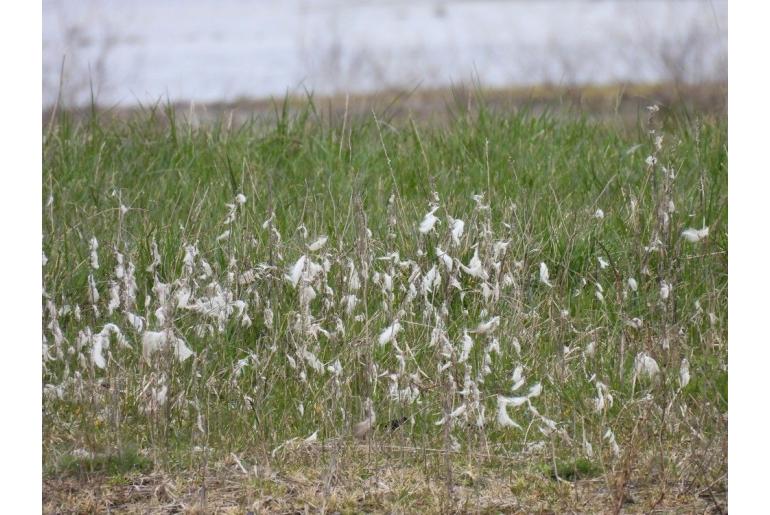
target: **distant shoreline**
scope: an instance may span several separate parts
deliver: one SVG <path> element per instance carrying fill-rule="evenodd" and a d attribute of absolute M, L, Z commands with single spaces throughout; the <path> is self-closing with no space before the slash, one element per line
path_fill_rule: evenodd
<path fill-rule="evenodd" d="M 164 112 L 171 106 L 176 117 L 181 117 L 195 123 L 205 123 L 228 118 L 235 123 L 242 123 L 253 117 L 273 119 L 282 109 L 285 102 L 290 112 L 301 110 L 311 97 L 319 116 L 336 118 L 370 116 L 372 112 L 385 114 L 392 119 L 428 120 L 445 118 L 449 113 L 476 108 L 481 100 L 491 110 L 528 110 L 536 115 L 547 111 L 557 114 L 576 113 L 604 119 L 609 118 L 634 119 L 641 108 L 654 103 L 667 108 L 723 118 L 727 116 L 727 82 L 697 84 L 619 84 L 579 86 L 540 85 L 536 86 L 513 86 L 506 88 L 480 88 L 466 85 L 444 88 L 393 89 L 370 94 L 292 96 L 267 98 L 244 98 L 229 102 L 202 103 L 186 101 L 169 102 L 160 98 L 157 103 L 141 106 L 122 106 L 96 105 L 96 113 L 107 118 L 128 118 L 152 109 Z M 76 119 L 89 116 L 92 111 L 91 107 L 70 108 L 60 105 L 43 108 L 42 114 L 43 122 L 48 123 L 54 111 L 65 111 Z"/>

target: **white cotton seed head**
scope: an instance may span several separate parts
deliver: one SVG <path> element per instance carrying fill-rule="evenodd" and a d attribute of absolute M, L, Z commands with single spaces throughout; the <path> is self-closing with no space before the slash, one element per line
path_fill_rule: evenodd
<path fill-rule="evenodd" d="M 688 228 L 682 232 L 682 237 L 689 242 L 695 243 L 707 237 L 709 233 L 709 227 L 705 227 L 701 229 Z"/>
<path fill-rule="evenodd" d="M 128 310 L 133 309 L 136 299 L 136 295 L 137 285 L 135 277 L 135 265 L 129 260 L 123 282 L 123 301 L 124 309 Z"/>
<path fill-rule="evenodd" d="M 599 219 L 601 219 L 600 220 L 604 218 L 604 213 L 602 209 L 597 209 L 594 214 L 594 218 Z"/>
<path fill-rule="evenodd" d="M 144 327 L 145 323 L 144 318 L 135 314 L 130 312 L 126 312 L 126 317 L 129 323 L 137 332 L 141 333 Z"/>
<path fill-rule="evenodd" d="M 116 263 L 115 271 L 114 271 L 116 279 L 123 279 L 125 273 L 124 260 L 124 256 L 120 253 L 116 251 L 115 253 Z"/>
<path fill-rule="evenodd" d="M 212 336 L 216 333 L 213 325 L 205 323 L 201 324 L 198 324 L 193 327 L 194 334 L 199 338 L 204 338 L 208 336 Z"/>
<path fill-rule="evenodd" d="M 89 273 L 88 280 L 88 288 L 89 300 L 92 305 L 96 305 L 100 299 L 99 295 L 93 275 Z"/>
<path fill-rule="evenodd" d="M 632 278 L 628 278 L 627 283 L 629 288 L 635 293 L 638 289 L 638 285 L 637 281 L 634 278 L 630 277 Z"/>
<path fill-rule="evenodd" d="M 186 275 L 193 275 L 195 258 L 198 253 L 198 248 L 194 245 L 185 245 L 185 254 L 183 258 L 184 269 Z"/>
<path fill-rule="evenodd" d="M 685 388 L 689 384 L 690 380 L 689 362 L 688 362 L 687 358 L 683 358 L 681 362 L 680 370 L 679 374 L 680 384 L 680 388 Z"/>
<path fill-rule="evenodd" d="M 143 357 L 149 364 L 152 355 L 165 349 L 170 346 L 173 348 L 174 355 L 179 362 L 183 362 L 190 357 L 195 354 L 187 345 L 183 339 L 178 337 L 169 330 L 159 332 L 149 331 L 145 331 L 142 336 L 142 351 Z"/>
<path fill-rule="evenodd" d="M 166 315 L 165 313 L 166 311 L 164 307 L 159 307 L 154 313 L 155 316 L 157 321 L 160 326 L 164 326 L 166 321 Z"/>
<path fill-rule="evenodd" d="M 467 331 L 465 331 L 462 340 L 462 351 L 460 356 L 458 359 L 458 363 L 462 363 L 466 361 L 469 357 L 474 344 L 473 340 L 469 335 Z"/>
<path fill-rule="evenodd" d="M 182 339 L 173 335 L 171 335 L 173 339 L 174 351 L 175 356 L 179 362 L 183 362 L 187 359 L 195 354 L 187 345 L 186 342 Z"/>
<path fill-rule="evenodd" d="M 434 424 L 438 426 L 445 424 L 447 422 L 447 418 L 451 422 L 452 420 L 457 418 L 464 414 L 467 408 L 467 405 L 463 404 L 451 412 L 449 415 L 444 417 Z"/>
<path fill-rule="evenodd" d="M 56 400 L 54 399 L 62 400 L 64 397 L 64 389 L 63 385 L 45 384 L 43 392 L 44 397 L 48 400 Z"/>
<path fill-rule="evenodd" d="M 110 280 L 109 287 L 109 294 L 110 298 L 108 304 L 108 314 L 112 314 L 114 310 L 120 306 L 120 288 L 118 283 Z"/>
<path fill-rule="evenodd" d="M 302 255 L 295 263 L 291 268 L 288 275 L 284 277 L 292 284 L 295 288 L 299 282 L 299 281 L 302 276 L 307 258 L 305 255 Z"/>
<path fill-rule="evenodd" d="M 79 331 L 75 344 L 76 351 L 80 352 L 91 340 L 92 334 L 90 327 L 87 326 L 84 330 Z"/>
<path fill-rule="evenodd" d="M 473 194 L 471 198 L 473 199 L 476 204 L 476 209 L 479 210 L 487 210 L 491 207 L 488 204 L 484 204 L 485 195 L 486 194 L 483 193 L 479 194 Z"/>
<path fill-rule="evenodd" d="M 394 340 L 396 336 L 401 329 L 401 325 L 397 320 L 381 332 L 378 338 L 378 342 L 381 347 L 388 343 Z"/>
<path fill-rule="evenodd" d="M 661 281 L 660 288 L 660 295 L 661 299 L 665 301 L 669 298 L 671 290 L 672 289 L 670 283 L 669 283 L 665 281 Z"/>
<path fill-rule="evenodd" d="M 620 456 L 620 448 L 616 441 L 614 432 L 610 429 L 608 429 L 603 438 L 608 441 L 611 447 L 611 449 L 616 458 Z"/>
<path fill-rule="evenodd" d="M 521 346 L 519 341 L 517 337 L 513 337 L 511 341 L 511 344 L 515 351 L 517 355 L 521 355 Z"/>
<path fill-rule="evenodd" d="M 315 290 L 312 286 L 308 285 L 303 285 L 300 289 L 299 296 L 300 306 L 307 306 L 316 298 L 317 294 Z"/>
<path fill-rule="evenodd" d="M 146 331 L 142 336 L 142 351 L 144 359 L 148 362 L 153 354 L 161 350 L 165 344 L 166 340 L 166 336 L 164 332 Z"/>
<path fill-rule="evenodd" d="M 154 272 L 156 267 L 161 264 L 161 259 L 158 248 L 157 242 L 153 239 L 151 243 L 151 252 L 153 259 L 151 263 L 146 267 L 146 271 L 152 273 Z"/>
<path fill-rule="evenodd" d="M 487 334 L 492 332 L 499 326 L 500 322 L 500 316 L 494 316 L 489 320 L 485 322 L 480 323 L 477 327 L 473 332 L 477 334 Z"/>
<path fill-rule="evenodd" d="M 359 302 L 359 300 L 357 296 L 353 294 L 348 295 L 344 295 L 342 299 L 342 303 L 345 307 L 345 311 L 347 315 L 351 315 L 354 311 Z"/>
<path fill-rule="evenodd" d="M 602 391 L 598 389 L 597 396 L 594 400 L 594 411 L 598 413 L 602 412 L 605 408 L 606 404 L 605 402 L 605 398 Z"/>
<path fill-rule="evenodd" d="M 99 245 L 98 240 L 93 236 L 89 243 L 90 251 L 90 262 L 91 268 L 95 269 L 99 269 L 98 250 Z"/>
<path fill-rule="evenodd" d="M 474 254 L 469 263 L 467 267 L 461 263 L 460 264 L 461 269 L 467 274 L 485 281 L 489 278 L 487 271 L 484 268 L 480 259 L 478 255 L 478 248 L 474 249 Z"/>
<path fill-rule="evenodd" d="M 268 229 L 272 224 L 275 218 L 275 213 L 271 212 L 270 216 L 262 223 L 262 229 Z"/>
<path fill-rule="evenodd" d="M 451 226 L 451 230 L 452 240 L 455 245 L 460 245 L 460 239 L 464 232 L 465 221 L 459 219 L 455 219 L 451 217 L 448 217 Z"/>
<path fill-rule="evenodd" d="M 498 395 L 497 402 L 497 424 L 501 427 L 506 428 L 513 427 L 521 430 L 523 428 L 512 419 L 510 417 L 507 411 L 507 408 L 509 404 L 509 398 L 502 396 Z"/>
<path fill-rule="evenodd" d="M 92 341 L 91 360 L 94 365 L 99 368 L 102 369 L 106 368 L 106 361 L 103 352 L 105 350 L 105 346 L 109 344 L 109 339 L 103 337 L 99 334 L 92 336 Z"/>
<path fill-rule="evenodd" d="M 490 354 L 495 353 L 499 355 L 501 350 L 500 347 L 499 340 L 496 338 L 491 338 L 489 341 L 488 349 L 487 349 Z"/>
<path fill-rule="evenodd" d="M 425 275 L 422 282 L 422 291 L 424 294 L 431 293 L 439 286 L 441 281 L 441 277 L 435 264 Z"/>
<path fill-rule="evenodd" d="M 511 243 L 509 239 L 508 241 L 496 241 L 493 246 L 493 261 L 498 261 L 502 255 L 506 253 L 509 245 Z"/>
<path fill-rule="evenodd" d="M 323 248 L 327 242 L 328 238 L 328 237 L 324 235 L 322 236 L 321 236 L 308 246 L 308 250 L 311 252 L 315 252 Z"/>
<path fill-rule="evenodd" d="M 634 367 L 634 378 L 637 379 L 641 378 L 656 379 L 660 373 L 660 369 L 656 361 L 650 356 L 644 352 L 640 352 L 635 358 Z"/>
<path fill-rule="evenodd" d="M 451 257 L 439 247 L 436 247 L 435 251 L 437 256 L 442 262 L 447 271 L 451 273 L 453 268 L 453 261 Z"/>
<path fill-rule="evenodd" d="M 306 349 L 302 350 L 302 356 L 311 368 L 312 368 L 319 373 L 323 373 L 324 369 L 323 363 L 319 360 L 315 354 Z"/>
<path fill-rule="evenodd" d="M 520 407 L 529 402 L 529 398 L 527 396 L 519 397 L 510 397 L 498 396 L 498 402 L 504 402 L 507 407 L 511 407 L 516 408 Z"/>
<path fill-rule="evenodd" d="M 528 400 L 529 398 L 538 397 L 542 392 L 542 385 L 541 383 L 537 383 L 531 387 L 527 395 Z"/>
<path fill-rule="evenodd" d="M 339 360 L 340 359 L 336 359 L 334 363 L 331 365 L 327 366 L 327 371 L 328 371 L 333 375 L 337 377 L 339 377 L 342 375 L 343 369 Z"/>
<path fill-rule="evenodd" d="M 547 266 L 544 262 L 540 263 L 539 273 L 540 281 L 544 284 L 550 287 L 553 285 L 549 282 L 549 270 Z"/>
<path fill-rule="evenodd" d="M 352 292 L 360 289 L 361 285 L 360 278 L 358 273 L 353 262 L 349 261 L 348 265 L 350 268 L 350 272 L 348 278 L 348 286 Z"/>
<path fill-rule="evenodd" d="M 520 388 L 525 382 L 525 378 L 523 374 L 523 365 L 517 365 L 513 372 L 512 377 L 513 386 L 511 390 L 513 393 Z"/>
<path fill-rule="evenodd" d="M 419 232 L 422 234 L 426 234 L 433 230 L 435 224 L 440 221 L 434 214 L 438 209 L 439 206 L 433 206 L 431 210 L 427 213 L 421 222 L 419 228 Z"/>
<path fill-rule="evenodd" d="M 391 292 L 393 288 L 392 276 L 391 275 L 387 273 L 382 273 L 384 274 L 381 274 L 383 290 L 386 292 Z"/>
<path fill-rule="evenodd" d="M 539 429 L 543 435 L 548 436 L 555 432 L 557 429 L 557 425 L 555 421 L 541 415 L 540 420 L 544 425 L 539 427 Z"/>

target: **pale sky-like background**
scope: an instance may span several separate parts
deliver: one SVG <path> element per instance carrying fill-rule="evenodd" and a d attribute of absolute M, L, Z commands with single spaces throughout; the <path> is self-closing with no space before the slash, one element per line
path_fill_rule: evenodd
<path fill-rule="evenodd" d="M 43 5 L 43 102 L 50 105 L 57 95 L 63 56 L 65 65 L 64 100 L 71 102 L 88 103 L 92 84 L 99 103 L 127 105 L 162 100 L 206 102 L 300 94 L 306 89 L 319 94 L 369 92 L 391 87 L 432 87 L 469 82 L 476 77 L 483 86 L 606 83 L 618 81 L 649 82 L 673 79 L 693 82 L 727 78 L 727 2 L 723 0 L 392 0 L 377 1 L 321 0 L 248 1 L 244 0 L 44 0 Z"/>

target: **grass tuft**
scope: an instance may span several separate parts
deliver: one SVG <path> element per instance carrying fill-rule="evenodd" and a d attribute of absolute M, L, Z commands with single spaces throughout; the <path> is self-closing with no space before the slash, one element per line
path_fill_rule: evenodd
<path fill-rule="evenodd" d="M 134 448 L 124 448 L 120 452 L 86 456 L 67 454 L 60 458 L 55 467 L 56 474 L 64 476 L 74 476 L 82 478 L 92 475 L 102 475 L 110 477 L 111 481 L 120 483 L 126 474 L 143 474 L 151 472 L 154 466 L 152 460 L 142 455 Z"/>

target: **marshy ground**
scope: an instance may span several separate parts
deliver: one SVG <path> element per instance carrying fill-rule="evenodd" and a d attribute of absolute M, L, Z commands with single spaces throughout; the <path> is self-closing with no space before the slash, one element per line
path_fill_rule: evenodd
<path fill-rule="evenodd" d="M 44 124 L 43 173 L 43 503 L 45 512 L 518 512 L 715 512 L 727 509 L 727 124 L 723 113 L 677 103 L 650 110 L 637 98 L 633 116 L 583 116 L 576 112 L 502 107 L 471 92 L 442 111 L 436 124 L 404 107 L 365 109 L 348 104 L 285 103 L 261 119 L 230 117 L 226 108 L 204 120 L 190 120 L 184 111 L 161 107 L 127 113 L 50 112 Z M 351 435 L 356 424 L 371 419 L 372 429 L 359 440 Z"/>

